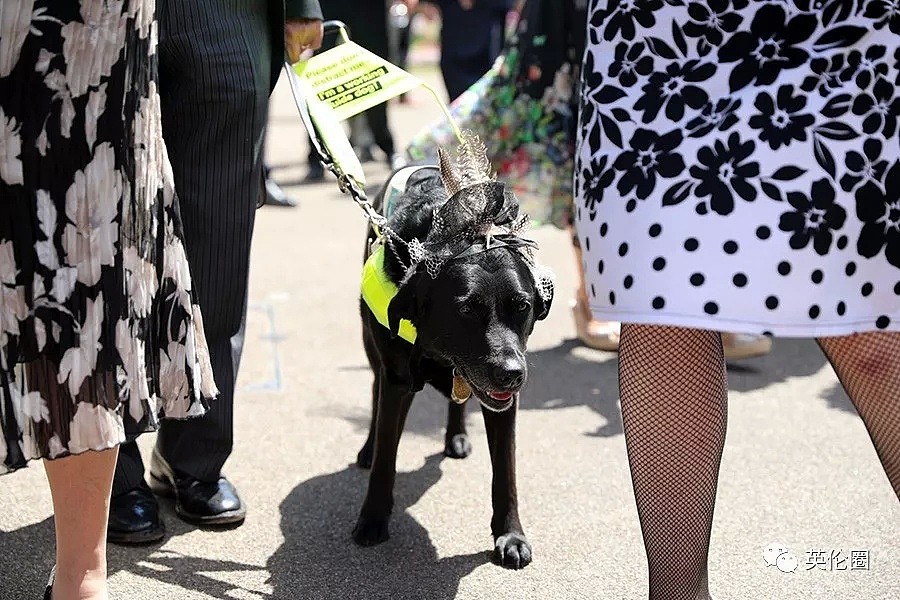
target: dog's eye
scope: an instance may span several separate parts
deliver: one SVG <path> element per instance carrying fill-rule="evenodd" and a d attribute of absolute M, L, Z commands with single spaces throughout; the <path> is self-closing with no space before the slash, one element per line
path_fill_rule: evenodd
<path fill-rule="evenodd" d="M 524 299 L 520 299 L 515 302 L 514 306 L 516 311 L 521 312 L 525 312 L 531 308 L 531 303 Z"/>
<path fill-rule="evenodd" d="M 471 315 L 474 311 L 473 307 L 468 302 L 459 306 L 459 313 L 463 315 Z"/>

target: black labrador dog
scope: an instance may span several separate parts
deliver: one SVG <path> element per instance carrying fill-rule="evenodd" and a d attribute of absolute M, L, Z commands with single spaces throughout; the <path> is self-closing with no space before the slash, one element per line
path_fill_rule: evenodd
<path fill-rule="evenodd" d="M 389 539 L 388 524 L 392 508 L 398 444 L 413 397 L 428 383 L 450 399 L 459 388 L 475 396 L 482 406 L 493 472 L 491 529 L 495 540 L 494 559 L 501 566 L 518 569 L 530 563 L 533 554 L 519 519 L 515 470 L 515 422 L 519 392 L 527 378 L 526 343 L 536 322 L 547 316 L 552 298 L 552 287 L 542 287 L 516 235 L 499 236 L 500 242 L 470 232 L 492 229 L 497 221 L 509 222 L 518 212 L 518 200 L 499 183 L 492 182 L 470 188 L 495 197 L 502 214 L 493 216 L 492 223 L 470 219 L 471 223 L 456 221 L 457 232 L 469 228 L 468 234 L 456 235 L 451 243 L 436 242 L 412 268 L 409 243 L 413 240 L 433 240 L 437 218 L 444 229 L 452 229 L 438 213 L 448 202 L 448 187 L 457 188 L 465 184 L 453 180 L 453 169 L 442 160 L 441 168 L 423 168 L 412 173 L 401 191 L 395 187 L 386 229 L 390 231 L 384 250 L 384 275 L 400 288 L 387 307 L 388 324 L 380 321 L 364 299 L 361 303 L 364 345 L 374 376 L 372 392 L 372 420 L 369 435 L 357 458 L 358 466 L 371 469 L 368 491 L 352 536 L 360 546 L 376 545 Z M 471 452 L 464 421 L 464 405 L 450 401 L 444 454 L 461 459 Z M 406 319 L 416 328 L 415 344 L 397 336 L 401 320 Z M 373 204 L 383 211 L 387 186 L 380 191 Z M 451 202 L 466 195 L 465 188 Z M 376 238 L 370 228 L 369 245 Z"/>

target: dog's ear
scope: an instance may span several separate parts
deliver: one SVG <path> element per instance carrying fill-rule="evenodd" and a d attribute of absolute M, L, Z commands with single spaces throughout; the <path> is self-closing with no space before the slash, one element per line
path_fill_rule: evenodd
<path fill-rule="evenodd" d="M 552 291 L 549 296 L 545 299 L 540 294 L 536 294 L 535 305 L 535 317 L 537 321 L 543 320 L 548 316 L 553 297 Z"/>
<path fill-rule="evenodd" d="M 422 277 L 417 266 L 413 272 L 405 278 L 399 287 L 398 293 L 390 302 L 388 306 L 388 317 L 389 329 L 393 338 L 398 335 L 401 320 L 406 320 L 415 323 L 421 312 L 422 304 L 420 290 Z"/>
<path fill-rule="evenodd" d="M 554 295 L 554 288 L 552 280 L 548 275 L 537 274 L 535 280 L 536 285 L 535 292 L 535 320 L 538 321 L 545 319 L 549 313 Z"/>

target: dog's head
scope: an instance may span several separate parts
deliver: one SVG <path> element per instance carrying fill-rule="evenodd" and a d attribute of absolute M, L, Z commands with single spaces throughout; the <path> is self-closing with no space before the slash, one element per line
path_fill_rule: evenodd
<path fill-rule="evenodd" d="M 450 362 L 472 387 L 475 395 L 490 410 L 501 411 L 511 407 L 515 395 L 524 384 L 527 377 L 526 344 L 536 321 L 546 318 L 553 296 L 542 292 L 529 264 L 519 250 L 502 245 L 447 262 L 433 278 L 424 266 L 420 265 L 410 274 L 389 306 L 388 314 L 391 331 L 396 333 L 401 319 L 410 320 L 417 328 L 417 344 L 429 355 Z"/>
<path fill-rule="evenodd" d="M 485 147 L 475 136 L 465 134 L 459 148 L 459 157 L 455 165 L 446 153 L 439 151 L 443 201 L 434 204 L 424 241 L 413 239 L 408 246 L 411 264 L 388 308 L 389 328 L 396 335 L 401 319 L 411 321 L 417 330 L 416 344 L 420 352 L 452 365 L 469 384 L 482 404 L 490 410 L 501 411 L 511 407 L 527 377 L 526 344 L 536 322 L 547 317 L 552 299 L 552 281 L 549 272 L 535 267 L 532 253 L 537 244 L 518 235 L 528 218 L 519 214 L 519 204 L 514 194 L 493 178 Z"/>

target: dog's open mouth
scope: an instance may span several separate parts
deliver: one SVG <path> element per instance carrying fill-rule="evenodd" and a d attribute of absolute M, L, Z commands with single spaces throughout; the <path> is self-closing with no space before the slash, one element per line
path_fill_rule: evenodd
<path fill-rule="evenodd" d="M 473 383 L 473 378 L 469 377 L 462 368 L 454 367 L 454 375 L 461 378 L 472 394 L 478 399 L 482 406 L 491 411 L 496 412 L 503 412 L 511 408 L 515 400 L 517 394 L 520 390 L 521 386 L 511 389 L 500 390 L 483 388 Z"/>
<path fill-rule="evenodd" d="M 496 391 L 486 392 L 472 385 L 473 393 L 484 407 L 494 412 L 503 412 L 509 409 L 513 404 L 517 390 Z"/>

